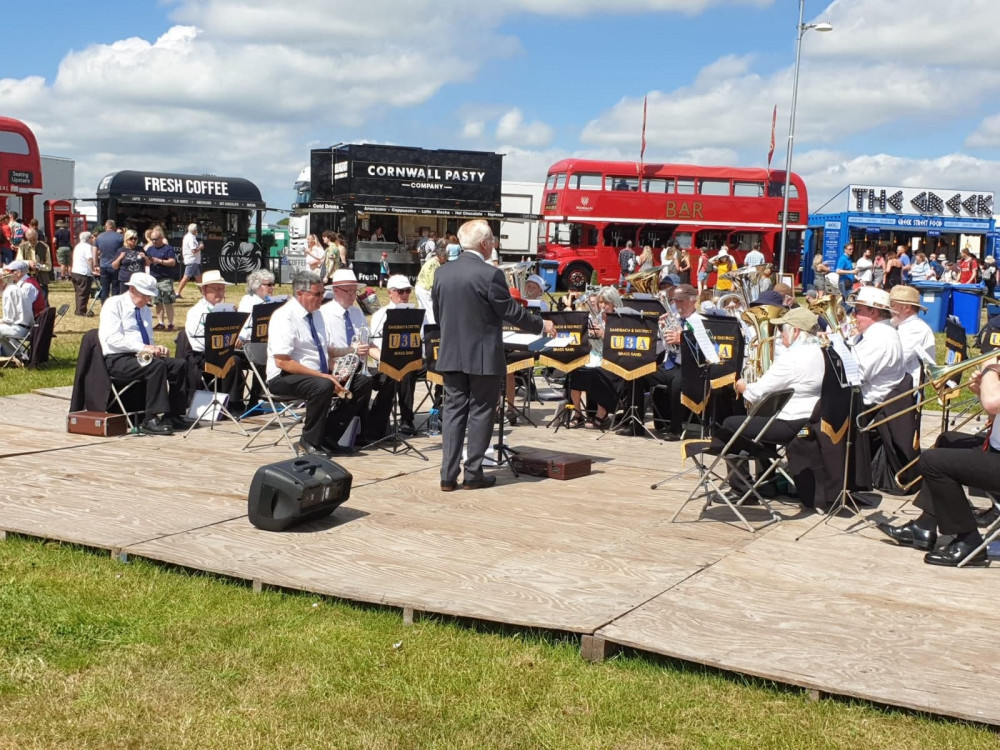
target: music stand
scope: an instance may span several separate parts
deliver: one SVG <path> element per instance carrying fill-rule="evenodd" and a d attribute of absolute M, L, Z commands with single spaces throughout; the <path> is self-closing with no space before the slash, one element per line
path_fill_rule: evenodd
<path fill-rule="evenodd" d="M 250 436 L 227 407 L 227 399 L 219 397 L 219 382 L 228 376 L 232 369 L 238 366 L 235 353 L 235 345 L 248 317 L 248 313 L 230 312 L 208 312 L 204 319 L 204 340 L 205 344 L 203 372 L 213 376 L 212 400 L 199 411 L 193 424 L 189 426 L 183 437 L 186 438 L 206 417 L 210 419 L 210 429 L 214 430 L 215 423 L 221 416 L 231 421 L 245 438 Z"/>
<path fill-rule="evenodd" d="M 428 461 L 427 457 L 401 435 L 399 428 L 399 391 L 403 379 L 409 374 L 418 372 L 423 365 L 423 353 L 421 331 L 424 321 L 425 311 L 421 309 L 403 308 L 388 309 L 382 331 L 381 355 L 378 370 L 392 381 L 391 432 L 366 447 L 381 448 L 394 454 L 412 451 L 424 461 Z"/>
<path fill-rule="evenodd" d="M 506 396 L 506 376 L 527 370 L 534 370 L 536 354 L 528 350 L 526 346 L 511 344 L 505 340 L 504 345 L 505 358 L 507 361 L 504 382 L 503 397 L 498 405 L 497 418 L 502 422 L 508 407 Z M 529 381 L 526 385 L 526 400 L 524 406 L 518 407 L 516 402 L 509 407 L 518 415 L 534 428 L 538 426 L 527 414 L 530 402 L 531 385 Z M 505 334 L 517 333 L 519 329 L 510 325 L 504 325 L 503 330 Z"/>
<path fill-rule="evenodd" d="M 267 302 L 254 305 L 250 312 L 250 343 L 266 343 L 268 339 L 269 323 L 274 311 L 283 306 L 286 300 Z M 253 405 L 240 416 L 240 420 L 258 413 L 265 413 L 270 411 L 270 406 L 263 400 Z M 252 368 L 250 377 L 255 377 Z"/>
<path fill-rule="evenodd" d="M 539 364 L 555 369 L 567 375 L 564 385 L 564 400 L 546 427 L 554 426 L 557 433 L 560 427 L 568 427 L 571 419 L 572 405 L 570 398 L 569 373 L 585 365 L 590 359 L 587 333 L 589 314 L 585 312 L 543 312 L 543 319 L 551 320 L 556 327 L 557 335 L 570 337 L 571 343 L 568 347 L 547 348 L 539 355 Z"/>
<path fill-rule="evenodd" d="M 636 398 L 637 380 L 655 371 L 659 365 L 657 359 L 657 343 L 659 339 L 658 320 L 637 315 L 614 313 L 607 316 L 605 327 L 601 367 L 631 383 L 631 399 L 621 418 L 613 422 L 609 431 L 636 424 L 645 433 L 659 443 L 657 436 L 646 427 L 644 422 L 637 413 L 639 409 Z M 598 440 L 608 433 L 603 433 Z"/>

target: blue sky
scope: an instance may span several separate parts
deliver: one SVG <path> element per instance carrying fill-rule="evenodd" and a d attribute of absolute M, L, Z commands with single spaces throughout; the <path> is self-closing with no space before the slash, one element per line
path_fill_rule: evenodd
<path fill-rule="evenodd" d="M 113 0 L 92 4 L 84 15 L 78 3 L 55 0 L 31 7 L 32 26 L 45 32 L 33 55 L 7 55 L 0 80 L 1 113 L 30 122 L 44 152 L 76 159 L 78 196 L 92 195 L 101 174 L 119 169 L 205 172 L 246 177 L 259 184 L 270 206 L 289 207 L 293 182 L 313 147 L 362 140 L 438 148 L 465 148 L 504 151 L 506 177 L 540 182 L 549 164 L 570 154 L 636 160 L 644 94 L 649 96 L 647 160 L 762 166 L 766 160 L 771 108 L 779 107 L 775 167 L 784 165 L 798 4 L 791 0 L 494 0 L 487 4 L 452 0 L 370 0 L 363 4 L 324 0 L 279 4 L 263 0 Z M 969 0 L 953 8 L 925 0 L 806 0 L 806 21 L 829 20 L 836 26 L 831 34 L 808 33 L 804 39 L 794 169 L 805 177 L 814 209 L 849 182 L 994 190 L 1000 181 L 1000 80 L 994 63 L 1000 27 L 1000 2 Z"/>

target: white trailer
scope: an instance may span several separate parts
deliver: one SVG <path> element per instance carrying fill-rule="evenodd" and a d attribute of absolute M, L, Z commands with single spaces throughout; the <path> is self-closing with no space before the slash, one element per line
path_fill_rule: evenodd
<path fill-rule="evenodd" d="M 502 255 L 508 260 L 519 260 L 522 256 L 533 258 L 537 251 L 537 221 L 528 221 L 505 220 L 500 222 L 500 243 Z M 544 184 L 532 182 L 502 181 L 501 210 L 504 214 L 541 214 Z"/>

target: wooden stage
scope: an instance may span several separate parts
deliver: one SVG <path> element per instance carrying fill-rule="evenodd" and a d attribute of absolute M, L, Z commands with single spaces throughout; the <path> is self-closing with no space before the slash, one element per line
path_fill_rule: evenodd
<path fill-rule="evenodd" d="M 610 435 L 597 442 L 597 432 L 522 426 L 507 430 L 511 444 L 575 451 L 596 457 L 592 476 L 565 482 L 512 476 L 508 469 L 499 470 L 499 486 L 485 491 L 442 493 L 439 489 L 440 438 L 416 438 L 431 461 L 374 450 L 339 461 L 355 476 L 351 497 L 330 519 L 283 533 L 260 532 L 246 520 L 246 492 L 257 467 L 292 457 L 285 447 L 241 453 L 244 440 L 230 427 L 196 429 L 190 437 L 89 438 L 65 433 L 68 389 L 1 399 L 4 417 L 0 430 L 0 530 L 112 550 L 117 556 L 139 556 L 270 585 L 403 608 L 405 616 L 425 612 L 579 633 L 585 657 L 598 658 L 616 644 L 838 695 L 1000 725 L 1000 623 L 992 594 L 1000 583 L 998 569 L 945 569 L 924 565 L 921 553 L 896 547 L 870 527 L 844 534 L 856 519 L 837 518 L 797 542 L 795 538 L 817 520 L 789 502 L 775 504 L 786 520 L 754 534 L 725 521 L 724 508 L 714 508 L 698 521 L 701 504 L 691 504 L 676 524 L 669 520 L 695 483 L 691 473 L 654 492 L 649 485 L 679 469 L 680 444 Z M 914 512 L 898 498 L 886 497 L 872 515 L 880 519 Z M 552 404 L 534 408 L 534 416 L 552 413 Z"/>

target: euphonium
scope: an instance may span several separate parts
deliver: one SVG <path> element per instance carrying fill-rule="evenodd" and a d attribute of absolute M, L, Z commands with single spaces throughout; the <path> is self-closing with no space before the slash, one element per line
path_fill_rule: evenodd
<path fill-rule="evenodd" d="M 665 292 L 663 293 L 658 293 L 657 297 L 665 309 L 664 315 L 659 318 L 658 323 L 660 336 L 666 347 L 667 352 L 677 352 L 679 349 L 679 345 L 667 343 L 666 339 L 668 334 L 673 331 L 677 331 L 683 329 L 683 322 L 675 310 L 670 303 Z"/>
<path fill-rule="evenodd" d="M 758 305 L 747 308 L 740 316 L 742 320 L 756 332 L 756 337 L 752 343 L 744 365 L 744 379 L 752 382 L 760 378 L 770 367 L 773 361 L 774 338 L 770 333 L 769 324 L 787 312 L 785 308 L 773 305 Z"/>

